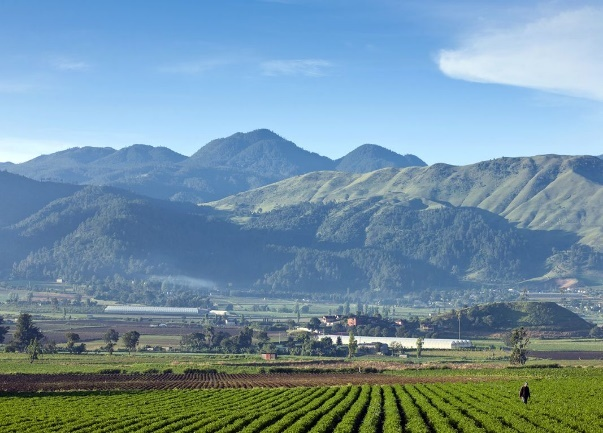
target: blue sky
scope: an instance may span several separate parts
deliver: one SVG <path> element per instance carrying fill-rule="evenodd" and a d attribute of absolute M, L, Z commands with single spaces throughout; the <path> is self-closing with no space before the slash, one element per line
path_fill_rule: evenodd
<path fill-rule="evenodd" d="M 440 162 L 462 165 L 503 156 L 528 156 L 547 153 L 603 155 L 603 5 L 602 1 L 424 0 L 255 0 L 178 1 L 130 0 L 125 1 L 1 0 L 0 9 L 0 161 L 22 162 L 34 157 L 77 146 L 124 147 L 136 143 L 167 147 L 189 156 L 210 140 L 266 127 L 303 148 L 336 159 L 365 143 L 378 144 L 401 154 L 414 154 L 430 164 Z"/>

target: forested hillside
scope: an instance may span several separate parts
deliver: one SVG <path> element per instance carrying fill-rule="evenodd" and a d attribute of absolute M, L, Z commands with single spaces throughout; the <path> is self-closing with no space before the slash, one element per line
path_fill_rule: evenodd
<path fill-rule="evenodd" d="M 526 327 L 534 334 L 552 332 L 578 333 L 585 336 L 592 329 L 593 325 L 574 313 L 553 302 L 524 302 L 500 303 L 494 303 L 474 306 L 435 317 L 430 323 L 437 329 L 439 334 L 454 337 L 458 332 L 459 324 L 465 334 L 487 333 L 508 331 L 515 328 Z"/>
<path fill-rule="evenodd" d="M 501 159 L 463 167 L 440 165 L 428 167 L 387 168 L 363 174 L 332 171 L 319 171 L 301 175 L 199 207 L 190 203 L 159 200 L 108 187 L 85 187 L 34 181 L 7 172 L 1 173 L 0 201 L 11 204 L 0 209 L 0 243 L 5 246 L 0 254 L 0 277 L 26 279 L 62 279 L 89 285 L 96 297 L 160 304 L 167 302 L 166 294 L 175 292 L 162 287 L 161 281 L 177 278 L 189 279 L 197 287 L 289 295 L 308 293 L 357 293 L 372 299 L 389 299 L 424 290 L 554 284 L 557 278 L 571 278 L 579 284 L 601 284 L 603 280 L 603 256 L 599 250 L 603 161 L 594 157 L 539 156 L 531 158 Z M 148 148 L 140 147 L 123 152 L 115 163 L 147 155 Z M 99 157 L 96 153 L 83 152 L 89 160 Z"/>

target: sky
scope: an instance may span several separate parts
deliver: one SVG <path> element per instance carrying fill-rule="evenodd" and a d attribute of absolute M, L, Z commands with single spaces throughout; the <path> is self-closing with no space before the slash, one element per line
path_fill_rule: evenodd
<path fill-rule="evenodd" d="M 307 150 L 337 160 L 364 143 L 377 144 L 401 154 L 414 154 L 429 164 L 442 163 L 464 165 L 501 157 L 547 154 L 603 155 L 603 4 L 602 0 L 215 0 L 127 0 L 82 1 L 78 0 L 1 0 L 0 5 L 0 161 L 21 162 L 69 148 L 87 146 L 120 148 L 140 143 L 167 147 L 188 157 L 211 140 L 265 127 Z"/>

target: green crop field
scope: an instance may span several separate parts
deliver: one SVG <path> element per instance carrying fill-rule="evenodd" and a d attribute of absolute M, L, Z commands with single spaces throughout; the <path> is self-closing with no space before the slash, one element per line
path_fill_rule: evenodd
<path fill-rule="evenodd" d="M 467 370 L 460 381 L 445 370 L 433 371 L 432 375 L 439 376 L 440 382 L 416 381 L 404 384 L 382 385 L 295 387 L 143 391 L 20 393 L 0 396 L 0 432 L 11 432 L 291 432 L 520 432 L 583 433 L 603 431 L 603 407 L 599 404 L 603 389 L 603 368 L 567 368 L 549 369 L 504 369 L 476 378 Z M 533 398 L 526 406 L 518 399 L 518 389 L 524 380 L 529 380 Z"/>

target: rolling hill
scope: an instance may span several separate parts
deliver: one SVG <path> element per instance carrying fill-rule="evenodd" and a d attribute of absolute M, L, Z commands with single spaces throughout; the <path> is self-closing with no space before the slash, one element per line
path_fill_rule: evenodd
<path fill-rule="evenodd" d="M 479 305 L 443 314 L 434 318 L 431 322 L 436 328 L 439 334 L 451 337 L 458 335 L 459 319 L 464 335 L 479 335 L 506 332 L 521 327 L 527 328 L 532 335 L 553 334 L 563 333 L 566 335 L 587 336 L 594 325 L 588 322 L 576 314 L 564 308 L 553 302 L 542 302 L 521 301 L 517 302 L 504 302 Z"/>

